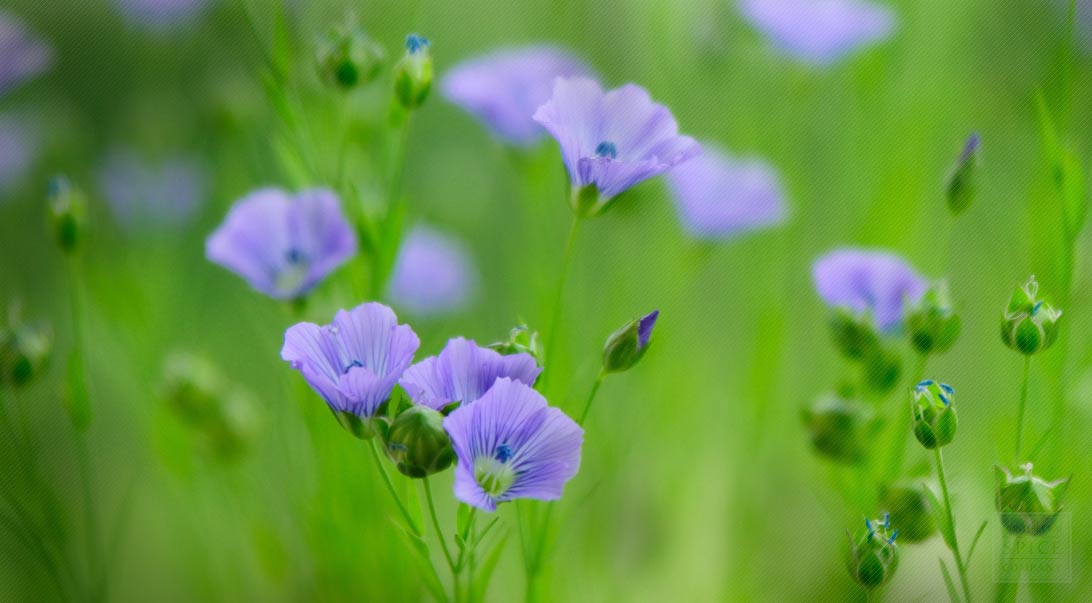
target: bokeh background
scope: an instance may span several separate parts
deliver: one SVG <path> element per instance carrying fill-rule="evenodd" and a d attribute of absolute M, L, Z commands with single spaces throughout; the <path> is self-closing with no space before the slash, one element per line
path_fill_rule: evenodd
<path fill-rule="evenodd" d="M 683 132 L 769 163 L 778 172 L 790 210 L 784 224 L 715 243 L 696 243 L 682 230 L 663 179 L 644 183 L 608 214 L 584 225 L 565 301 L 562 348 L 552 368 L 568 390 L 552 403 L 574 413 L 596 375 L 603 338 L 625 321 L 657 307 L 661 312 L 655 344 L 638 369 L 606 381 L 589 426 L 582 467 L 559 506 L 559 534 L 549 572 L 554 600 L 814 600 L 864 597 L 843 568 L 844 533 L 878 510 L 855 508 L 836 492 L 848 474 L 814 456 L 801 423 L 800 409 L 833 387 L 845 369 L 827 334 L 827 311 L 811 285 L 811 264 L 818 255 L 841 246 L 880 247 L 900 253 L 931 278 L 947 275 L 965 329 L 953 350 L 929 363 L 929 372 L 959 390 L 961 432 L 946 454 L 961 540 L 986 518 L 991 522 L 970 572 L 976 598 L 993 598 L 999 531 L 993 507 L 993 465 L 1008 457 L 1023 360 L 999 342 L 997 318 L 1013 287 L 1034 273 L 1046 291 L 1060 286 L 1058 199 L 1035 100 L 1041 95 L 1085 164 L 1092 132 L 1091 32 L 1079 22 L 1071 56 L 1064 0 L 888 1 L 898 20 L 893 35 L 828 66 L 795 61 L 747 23 L 729 0 L 494 1 L 288 2 L 292 85 L 309 126 L 306 141 L 293 139 L 266 98 L 261 47 L 273 44 L 273 10 L 255 1 L 257 37 L 234 0 L 209 0 L 180 20 L 125 11 L 126 2 L 5 1 L 3 7 L 55 50 L 52 68 L 0 98 L 0 115 L 25 130 L 27 165 L 0 185 L 0 301 L 21 300 L 24 317 L 52 322 L 56 338 L 50 371 L 19 393 L 58 510 L 43 519 L 72 563 L 86 564 L 85 524 L 73 433 L 61 400 L 70 330 L 69 280 L 46 223 L 46 182 L 63 172 L 89 196 L 91 228 L 78 266 L 92 423 L 87 433 L 97 528 L 106 543 L 110 600 L 422 600 L 427 597 L 366 450 L 342 430 L 279 357 L 284 331 L 298 316 L 204 259 L 204 241 L 233 201 L 255 187 L 326 185 L 346 131 L 355 139 L 348 173 L 364 200 L 375 197 L 388 84 L 345 95 L 324 86 L 313 69 L 318 37 L 351 14 L 396 58 L 409 31 L 429 36 L 438 74 L 465 58 L 502 46 L 545 41 L 563 45 L 592 64 L 607 86 L 636 81 L 673 110 Z M 570 217 L 565 176 L 552 140 L 522 154 L 503 147 L 463 111 L 434 94 L 416 116 L 409 134 L 404 196 L 410 221 L 438 228 L 465 244 L 477 275 L 475 293 L 458 311 L 435 317 L 396 308 L 422 338 L 420 357 L 437 352 L 451 335 L 496 341 L 521 321 L 544 324 Z M 1029 419 L 1032 440 L 1058 423 L 1035 465 L 1046 477 L 1074 476 L 1066 508 L 1072 515 L 1072 581 L 1021 587 L 1028 600 L 1085 600 L 1092 587 L 1092 487 L 1087 430 L 1092 412 L 1092 290 L 1083 236 L 1062 341 L 1033 365 Z M 230 460 L 216 455 L 161 400 L 164 360 L 179 350 L 202 354 L 253 396 L 244 451 Z M 883 594 L 888 600 L 929 601 L 946 597 L 936 560 L 950 555 L 938 537 L 902 550 L 902 568 Z M 52 600 L 60 596 L 19 539 L 0 531 L 0 600 Z M 974 130 L 983 140 L 980 192 L 973 207 L 955 223 L 945 211 L 944 182 L 965 139 Z M 352 263 L 320 287 L 302 315 L 326 323 L 336 308 L 353 305 Z M 522 597 L 522 572 L 514 533 L 489 591 L 494 602 Z M 5 489 L 16 488 L 19 456 L 10 441 L 1 448 Z M 178 217 L 117 210 L 170 196 Z M 317 170 L 289 169 L 293 144 L 316 156 Z M 501 529 L 514 529 L 513 509 L 501 509 Z M 445 495 L 441 513 L 453 522 L 454 506 Z"/>

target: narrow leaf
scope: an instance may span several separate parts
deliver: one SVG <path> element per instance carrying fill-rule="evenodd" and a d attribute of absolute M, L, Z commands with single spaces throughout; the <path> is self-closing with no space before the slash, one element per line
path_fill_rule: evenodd
<path fill-rule="evenodd" d="M 496 541 L 492 546 L 479 568 L 477 575 L 472 578 L 472 591 L 473 595 L 472 600 L 484 600 L 486 592 L 492 576 L 502 554 L 508 538 L 508 534 L 503 534 L 498 537 Z"/>
<path fill-rule="evenodd" d="M 942 501 L 930 487 L 924 487 L 923 489 L 929 497 L 932 509 L 938 529 L 942 535 L 949 549 L 954 550 L 956 541 L 953 526 L 949 523 L 948 518 L 947 510 Z"/>
<path fill-rule="evenodd" d="M 946 565 L 943 559 L 937 558 L 940 565 L 944 580 L 950 599 L 952 603 L 960 603 L 961 600 L 952 578 Z"/>
<path fill-rule="evenodd" d="M 976 533 L 968 550 L 965 561 L 965 568 L 970 565 L 971 558 L 982 535 L 987 526 L 988 521 L 983 521 Z"/>

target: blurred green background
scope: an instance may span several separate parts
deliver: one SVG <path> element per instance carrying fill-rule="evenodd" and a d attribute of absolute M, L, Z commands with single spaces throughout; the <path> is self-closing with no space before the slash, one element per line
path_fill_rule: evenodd
<path fill-rule="evenodd" d="M 438 75 L 460 60 L 502 45 L 550 41 L 569 47 L 597 69 L 605 85 L 637 82 L 674 111 L 683 132 L 768 161 L 779 171 L 792 210 L 786 224 L 714 245 L 694 243 L 682 232 L 662 178 L 642 185 L 614 211 L 584 225 L 565 301 L 563 349 L 551 369 L 567 391 L 550 402 L 574 413 L 595 377 L 603 338 L 625 321 L 657 307 L 656 343 L 638 369 L 606 381 L 588 428 L 581 469 L 558 506 L 559 534 L 549 570 L 552 599 L 589 601 L 862 599 L 843 567 L 844 532 L 879 510 L 854 507 L 836 493 L 849 474 L 814 456 L 799 418 L 801 409 L 834 386 L 845 369 L 826 332 L 827 311 L 811 286 L 810 264 L 819 254 L 840 246 L 884 247 L 902 254 L 931 278 L 947 275 L 965 328 L 953 350 L 930 361 L 928 372 L 959 390 L 961 431 L 946 455 L 961 541 L 983 520 L 991 521 L 970 573 L 977 599 L 993 599 L 1000 535 L 993 506 L 993 464 L 1008 460 L 1023 360 L 999 342 L 997 318 L 1013 287 L 1034 273 L 1046 291 L 1060 286 L 1058 201 L 1040 130 L 1035 96 L 1041 92 L 1085 164 L 1092 135 L 1090 56 L 1077 50 L 1066 96 L 1066 1 L 922 0 L 891 2 L 899 22 L 893 37 L 827 68 L 808 67 L 783 56 L 745 22 L 729 0 L 496 2 L 486 1 L 290 2 L 291 81 L 309 125 L 319 173 L 292 173 L 279 149 L 294 144 L 263 92 L 262 45 L 273 44 L 273 13 L 257 2 L 257 40 L 235 0 L 213 1 L 196 21 L 172 30 L 134 27 L 110 3 L 6 0 L 3 6 L 56 48 L 53 69 L 0 99 L 0 112 L 33 122 L 43 138 L 35 168 L 0 200 L 0 303 L 20 298 L 26 318 L 49 320 L 57 335 L 50 372 L 19 393 L 59 512 L 45 516 L 65 557 L 82 569 L 88 556 L 73 434 L 61 400 L 70 329 L 64 259 L 52 243 L 45 215 L 46 181 L 64 172 L 90 195 L 91 229 L 79 266 L 92 423 L 88 433 L 97 530 L 108 547 L 110 600 L 424 600 L 424 591 L 366 450 L 331 420 L 325 406 L 279 358 L 284 329 L 299 318 L 204 258 L 204 241 L 233 201 L 254 187 L 324 185 L 346 130 L 358 140 L 348 174 L 365 199 L 376 194 L 387 83 L 344 96 L 321 85 L 312 60 L 318 37 L 351 13 L 396 59 L 408 31 L 429 36 Z M 477 301 L 454 316 L 426 319 L 400 312 L 422 338 L 419 358 L 438 352 L 449 336 L 498 340 L 523 319 L 543 328 L 570 216 L 564 172 L 552 140 L 521 156 L 499 145 L 476 121 L 435 94 L 417 114 L 410 130 L 405 192 L 410 217 L 455 234 L 468 244 L 482 277 Z M 1035 466 L 1046 477 L 1074 476 L 1066 508 L 1072 515 L 1072 581 L 1021 586 L 1029 600 L 1086 600 L 1092 589 L 1092 480 L 1086 428 L 1092 418 L 1092 289 L 1085 255 L 1080 253 L 1062 341 L 1033 365 L 1029 416 L 1030 442 L 1060 420 Z M 198 219 L 184 229 L 124 228 L 113 220 L 94 180 L 106 152 L 121 145 L 155 158 L 181 152 L 199 157 L 210 178 Z M 164 358 L 176 350 L 203 354 L 254 396 L 256 411 L 246 452 L 229 463 L 219 459 L 165 406 L 160 393 Z M 883 595 L 898 602 L 944 600 L 936 558 L 951 558 L 939 537 L 902 549 L 902 567 Z M 9 529 L 0 533 L 0 600 L 51 600 L 59 597 L 47 574 Z M 943 181 L 970 131 L 983 136 L 981 190 L 974 206 L 949 228 Z M 502 508 L 500 527 L 511 533 L 488 599 L 510 601 L 524 592 L 513 508 Z M 336 309 L 360 303 L 347 283 L 362 266 L 353 262 L 317 290 L 302 317 L 325 324 Z M 16 493 L 19 456 L 10 441 L 1 448 L 5 488 Z M 444 522 L 454 522 L 447 472 L 440 477 Z"/>

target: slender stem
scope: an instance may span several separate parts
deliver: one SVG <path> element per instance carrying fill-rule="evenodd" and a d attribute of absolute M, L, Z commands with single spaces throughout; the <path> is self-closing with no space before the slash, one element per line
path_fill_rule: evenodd
<path fill-rule="evenodd" d="M 369 447 L 378 469 L 389 493 L 394 500 L 408 527 L 415 536 L 422 537 L 424 532 L 419 528 L 398 494 L 395 488 L 388 472 L 382 461 L 375 438 L 371 438 Z"/>
<path fill-rule="evenodd" d="M 592 387 L 583 409 L 577 424 L 583 426 L 587 418 L 595 398 L 606 375 L 605 371 L 600 370 Z"/>
<path fill-rule="evenodd" d="M 558 282 L 555 289 L 555 295 L 546 334 L 545 355 L 545 360 L 548 364 L 554 361 L 553 355 L 561 335 L 557 332 L 562 312 L 564 292 L 572 259 L 572 254 L 578 234 L 581 221 L 580 216 L 574 215 L 566 240 Z M 541 378 L 544 383 L 552 372 L 548 370 Z"/>
<path fill-rule="evenodd" d="M 1015 452 L 1015 462 L 1020 464 L 1021 460 L 1023 435 L 1029 384 L 1029 378 L 1031 359 L 1031 355 L 1025 357 L 1020 401 L 1018 407 L 1016 437 Z"/>
<path fill-rule="evenodd" d="M 948 525 L 951 531 L 952 537 L 951 549 L 954 557 L 962 586 L 966 603 L 971 603 L 971 593 L 965 567 L 960 553 L 950 497 L 945 473 L 941 447 L 934 448 L 938 476 L 941 487 Z"/>
<path fill-rule="evenodd" d="M 399 145 L 394 158 L 391 172 L 388 178 L 386 215 L 382 219 L 371 276 L 371 297 L 376 298 L 381 294 L 383 286 L 393 266 L 401 233 L 401 225 L 397 223 L 402 208 L 403 186 L 412 112 L 411 110 L 404 115 L 399 134 Z"/>
<path fill-rule="evenodd" d="M 427 476 L 422 480 L 424 486 L 429 514 L 438 539 L 439 539 L 444 556 L 453 574 L 457 572 L 454 559 L 451 554 L 442 529 L 436 512 L 430 484 L 430 480 Z"/>

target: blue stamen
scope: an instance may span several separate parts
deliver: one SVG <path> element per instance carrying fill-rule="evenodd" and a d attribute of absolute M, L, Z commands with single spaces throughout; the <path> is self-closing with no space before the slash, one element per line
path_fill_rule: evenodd
<path fill-rule="evenodd" d="M 510 447 L 506 444 L 500 444 L 496 449 L 494 454 L 494 458 L 499 462 L 504 463 L 508 461 L 512 456 L 512 451 Z"/>
<path fill-rule="evenodd" d="M 883 516 L 883 520 L 884 528 L 886 529 L 890 529 L 890 514 L 889 512 L 885 512 Z"/>
<path fill-rule="evenodd" d="M 604 141 L 599 143 L 595 150 L 596 155 L 599 157 L 603 157 L 611 159 L 616 159 L 617 155 L 617 149 L 614 143 L 608 141 Z"/>
<path fill-rule="evenodd" d="M 944 404 L 946 406 L 950 406 L 951 402 L 949 397 L 943 393 L 940 393 L 939 396 L 941 400 Z"/>
<path fill-rule="evenodd" d="M 933 384 L 935 382 L 929 378 L 918 383 L 917 386 L 918 388 L 927 387 Z"/>
<path fill-rule="evenodd" d="M 949 395 L 954 395 L 954 389 L 949 385 L 944 383 L 940 383 L 940 388 Z"/>
<path fill-rule="evenodd" d="M 894 544 L 898 534 L 898 530 L 897 529 L 892 532 L 892 533 L 888 540 L 888 544 Z"/>
<path fill-rule="evenodd" d="M 363 364 L 357 360 L 352 360 L 348 366 L 346 366 L 343 372 L 347 374 L 352 368 L 362 368 Z"/>
<path fill-rule="evenodd" d="M 285 257 L 286 261 L 290 264 L 298 264 L 303 262 L 305 256 L 299 249 L 295 248 L 290 248 L 286 253 Z"/>
<path fill-rule="evenodd" d="M 406 38 L 405 44 L 407 51 L 411 54 L 415 54 L 422 50 L 427 49 L 430 45 L 429 40 L 417 34 L 409 34 Z"/>
<path fill-rule="evenodd" d="M 865 520 L 865 524 L 868 531 L 868 536 L 867 541 L 871 541 L 874 534 L 874 530 L 870 520 L 867 517 Z"/>
<path fill-rule="evenodd" d="M 1039 300 L 1034 306 L 1031 312 L 1031 316 L 1035 316 L 1042 306 L 1044 302 L 1045 301 Z"/>

